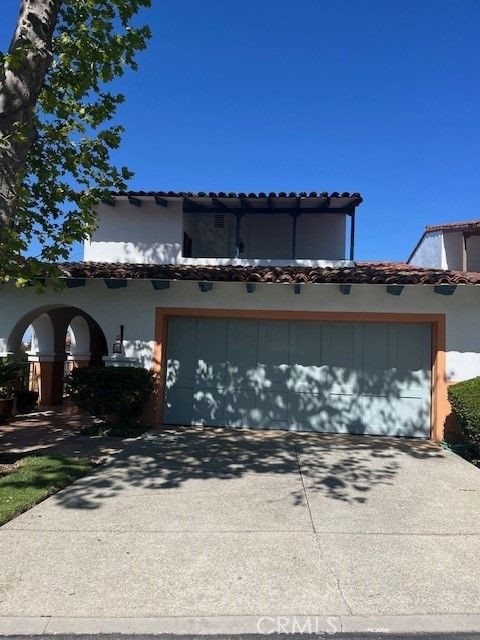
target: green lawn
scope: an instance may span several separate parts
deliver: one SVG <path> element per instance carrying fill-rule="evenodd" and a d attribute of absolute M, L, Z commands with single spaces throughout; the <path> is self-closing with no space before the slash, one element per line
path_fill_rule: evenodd
<path fill-rule="evenodd" d="M 46 456 L 30 456 L 22 459 L 19 467 L 12 472 L 0 478 L 0 525 L 6 522 L 34 505 L 48 496 L 69 484 L 89 471 L 93 466 L 89 461 L 57 457 L 45 455 Z"/>

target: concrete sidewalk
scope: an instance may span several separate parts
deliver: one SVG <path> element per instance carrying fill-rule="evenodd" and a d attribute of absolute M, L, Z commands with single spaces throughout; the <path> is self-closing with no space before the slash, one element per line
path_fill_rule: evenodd
<path fill-rule="evenodd" d="M 376 438 L 199 429 L 157 431 L 129 445 L 110 465 L 105 466 L 0 528 L 0 624 L 38 624 L 50 632 L 110 628 L 114 633 L 125 619 L 142 633 L 149 623 L 171 628 L 193 620 L 218 633 L 229 633 L 233 623 L 251 629 L 262 616 L 314 616 L 327 623 L 330 616 L 344 629 L 361 622 L 363 629 L 389 619 L 391 625 L 426 624 L 425 631 L 441 631 L 453 624 L 458 631 L 480 630 L 480 471 L 459 458 L 430 443 Z"/>

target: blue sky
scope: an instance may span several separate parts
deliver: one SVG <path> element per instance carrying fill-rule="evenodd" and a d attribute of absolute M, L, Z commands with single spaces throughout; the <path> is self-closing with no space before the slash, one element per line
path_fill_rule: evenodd
<path fill-rule="evenodd" d="M 476 0 L 289 0 L 153 0 L 154 8 L 141 14 L 150 23 L 154 36 L 148 51 L 139 57 L 140 70 L 117 83 L 128 99 L 119 112 L 127 131 L 116 159 L 136 171 L 130 187 L 139 189 L 243 191 L 360 191 L 365 199 L 358 212 L 357 259 L 405 259 L 426 224 L 480 217 L 480 126 L 480 2 Z M 0 48 L 7 46 L 20 0 L 1 0 Z"/>

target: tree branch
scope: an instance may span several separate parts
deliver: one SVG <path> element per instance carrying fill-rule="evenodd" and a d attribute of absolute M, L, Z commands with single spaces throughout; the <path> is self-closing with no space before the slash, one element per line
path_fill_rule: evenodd
<path fill-rule="evenodd" d="M 17 187 L 24 174 L 25 160 L 35 138 L 34 109 L 52 58 L 52 38 L 62 0 L 22 0 L 16 27 L 3 68 L 0 72 L 0 133 L 2 145 L 0 152 L 0 229 L 11 224 L 14 210 Z"/>

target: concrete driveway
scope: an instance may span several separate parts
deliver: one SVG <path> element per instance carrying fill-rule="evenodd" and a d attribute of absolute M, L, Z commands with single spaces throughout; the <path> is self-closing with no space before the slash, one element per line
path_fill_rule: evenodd
<path fill-rule="evenodd" d="M 173 620 L 174 629 L 181 619 L 230 620 L 262 616 L 333 616 L 345 630 L 349 620 L 428 620 L 426 630 L 437 630 L 440 619 L 460 630 L 467 619 L 467 631 L 480 626 L 480 549 L 480 472 L 468 463 L 430 443 L 395 439 L 197 429 L 155 431 L 129 446 L 113 461 L 0 528 L 0 615 L 5 623 L 36 624 L 49 631 L 87 630 L 103 630 L 101 620 Z"/>

